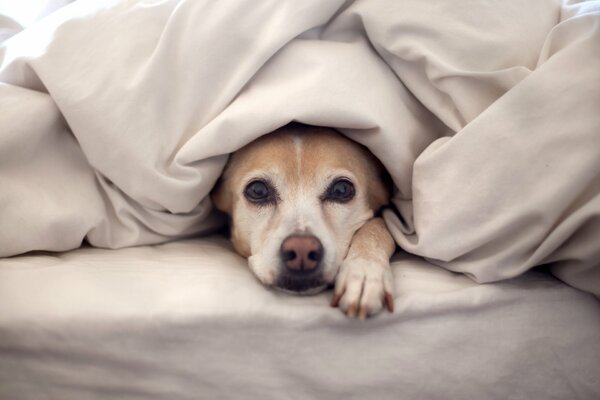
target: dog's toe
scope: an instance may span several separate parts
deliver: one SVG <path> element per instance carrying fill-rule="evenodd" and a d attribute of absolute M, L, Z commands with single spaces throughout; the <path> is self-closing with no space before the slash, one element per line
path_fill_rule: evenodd
<path fill-rule="evenodd" d="M 348 260 L 348 259 L 343 262 L 336 280 L 334 297 L 332 301 L 332 306 L 337 306 L 349 317 L 363 319 L 378 313 L 383 309 L 384 305 L 390 312 L 393 311 L 392 282 L 392 275 L 389 265 L 381 265 L 371 260 L 364 260 L 358 259 Z"/>

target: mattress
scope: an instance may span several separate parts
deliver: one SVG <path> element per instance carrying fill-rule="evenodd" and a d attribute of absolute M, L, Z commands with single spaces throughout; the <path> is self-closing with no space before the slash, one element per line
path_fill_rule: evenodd
<path fill-rule="evenodd" d="M 227 238 L 217 235 L 156 245 L 110 250 L 87 247 L 63 253 L 36 252 L 0 260 L 0 399 L 174 399 L 212 399 L 233 398 L 256 399 L 445 399 L 449 398 L 554 399 L 600 399 L 600 302 L 592 295 L 570 287 L 541 270 L 532 270 L 515 279 L 484 285 L 399 251 L 391 260 L 395 283 L 395 310 L 364 321 L 351 320 L 329 305 L 331 290 L 314 296 L 294 296 L 265 288 L 251 274 L 244 259 L 234 254 Z"/>

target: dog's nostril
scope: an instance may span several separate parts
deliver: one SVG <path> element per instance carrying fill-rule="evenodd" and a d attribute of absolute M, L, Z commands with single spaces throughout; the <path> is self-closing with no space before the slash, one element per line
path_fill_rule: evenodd
<path fill-rule="evenodd" d="M 315 251 L 310 251 L 308 255 L 308 258 L 313 261 L 319 261 L 318 253 Z"/>
<path fill-rule="evenodd" d="M 284 257 L 284 261 L 290 261 L 294 260 L 297 256 L 296 252 L 294 251 L 286 251 L 283 253 Z"/>

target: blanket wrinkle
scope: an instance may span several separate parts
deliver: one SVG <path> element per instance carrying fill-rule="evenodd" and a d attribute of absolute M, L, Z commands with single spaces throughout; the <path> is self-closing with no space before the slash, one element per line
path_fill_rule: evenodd
<path fill-rule="evenodd" d="M 389 171 L 397 188 L 392 201 L 399 214 L 383 213 L 396 242 L 404 249 L 482 282 L 511 278 L 544 263 L 555 262 L 557 276 L 574 286 L 600 295 L 599 260 L 596 237 L 600 237 L 598 193 L 600 117 L 595 107 L 600 101 L 600 63 L 600 14 L 597 1 L 567 2 L 533 0 L 526 3 L 424 2 L 416 0 L 322 1 L 265 0 L 259 2 L 184 0 L 157 2 L 115 0 L 107 3 L 81 0 L 68 5 L 0 44 L 0 257 L 36 250 L 69 251 L 85 240 L 94 246 L 112 248 L 157 243 L 214 230 L 223 222 L 213 214 L 209 194 L 232 151 L 291 121 L 334 127 L 371 150 Z"/>
<path fill-rule="evenodd" d="M 512 4 L 485 10 L 485 6 L 472 8 L 469 2 L 454 3 L 409 1 L 390 4 L 391 10 L 383 15 L 374 12 L 374 8 L 365 10 L 366 29 L 380 54 L 414 95 L 436 116 L 457 132 L 498 98 L 498 89 L 502 93 L 506 92 L 535 67 L 539 50 L 548 32 L 555 25 L 559 9 L 555 1 L 533 1 L 525 8 Z M 441 86 L 430 78 L 442 76 L 447 77 Z M 457 82 L 452 77 L 456 71 L 462 72 Z M 534 20 L 535 29 L 527 29 Z M 429 23 L 423 23 L 424 15 L 429 19 Z"/>

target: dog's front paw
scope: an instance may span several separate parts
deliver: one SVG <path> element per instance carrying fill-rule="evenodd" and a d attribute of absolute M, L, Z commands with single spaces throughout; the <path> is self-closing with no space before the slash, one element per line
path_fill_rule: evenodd
<path fill-rule="evenodd" d="M 344 260 L 336 279 L 334 296 L 331 303 L 332 307 L 338 307 L 349 317 L 362 319 L 379 313 L 385 305 L 389 311 L 393 313 L 393 278 L 389 264 L 381 264 L 375 261 L 355 258 Z"/>

